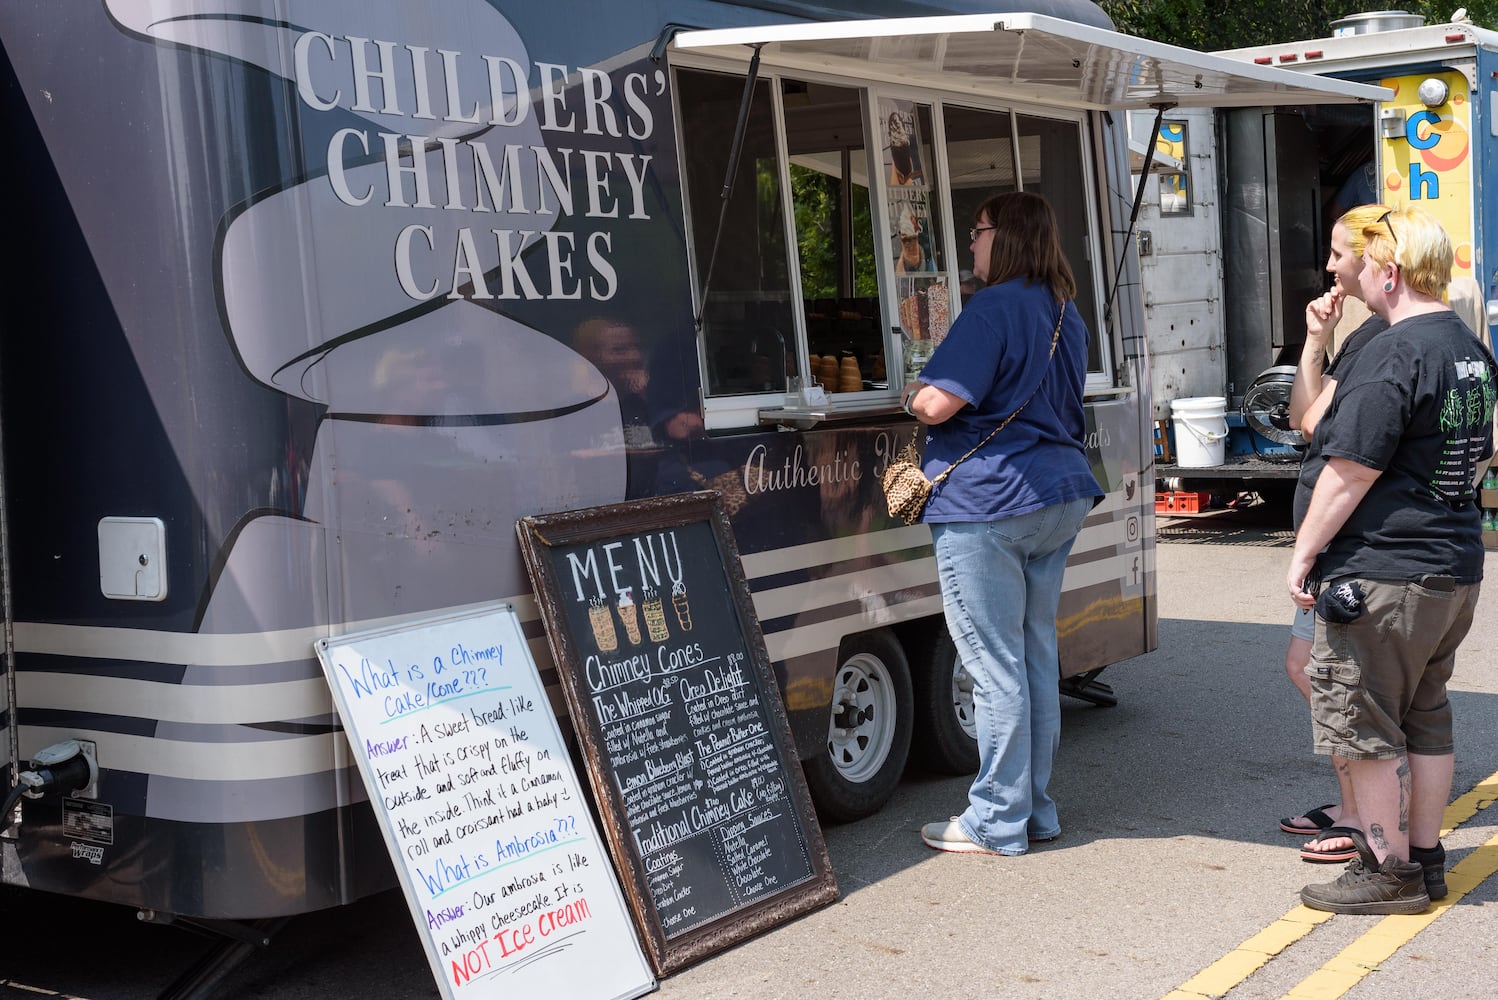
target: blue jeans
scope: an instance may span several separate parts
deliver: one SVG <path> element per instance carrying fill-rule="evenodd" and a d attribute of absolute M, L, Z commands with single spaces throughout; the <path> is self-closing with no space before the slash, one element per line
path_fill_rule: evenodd
<path fill-rule="evenodd" d="M 1092 498 L 1082 498 L 993 522 L 936 523 L 931 524 L 946 620 L 963 665 L 972 677 L 980 764 L 970 789 L 968 809 L 957 819 L 966 836 L 987 849 L 1005 855 L 1024 854 L 1030 841 L 1052 838 L 1061 831 L 1056 807 L 1047 790 L 1059 742 L 1060 716 L 1056 619 L 1064 568 L 1075 538 L 1093 504 Z"/>

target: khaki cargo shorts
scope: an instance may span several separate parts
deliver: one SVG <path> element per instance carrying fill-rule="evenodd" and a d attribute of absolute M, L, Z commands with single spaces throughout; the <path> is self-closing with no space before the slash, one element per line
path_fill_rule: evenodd
<path fill-rule="evenodd" d="M 1457 584 L 1452 578 L 1428 577 L 1420 581 L 1356 579 L 1364 594 L 1365 614 L 1348 624 L 1335 624 L 1317 617 L 1311 659 L 1306 671 L 1310 679 L 1315 752 L 1353 759 L 1393 759 L 1406 752 L 1419 755 L 1439 755 L 1453 752 L 1452 713 L 1445 689 L 1453 670 L 1456 650 L 1471 626 L 1480 584 Z"/>

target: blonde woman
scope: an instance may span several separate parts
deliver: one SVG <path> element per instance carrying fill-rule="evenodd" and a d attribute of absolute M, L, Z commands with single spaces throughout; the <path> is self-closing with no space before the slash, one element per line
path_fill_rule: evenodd
<path fill-rule="evenodd" d="M 1300 900 L 1316 910 L 1372 914 L 1417 914 L 1446 894 L 1440 828 L 1453 777 L 1452 709 L 1446 691 L 1458 647 L 1470 627 L 1483 573 L 1484 554 L 1473 482 L 1477 465 L 1491 456 L 1498 362 L 1442 300 L 1453 262 L 1451 240 L 1437 222 L 1418 207 L 1388 212 L 1363 230 L 1366 243 L 1359 285 L 1365 302 L 1390 328 L 1366 343 L 1350 376 L 1340 381 L 1303 462 L 1296 500 L 1297 536 L 1285 583 L 1295 604 L 1318 612 L 1309 672 L 1314 747 L 1347 776 L 1365 830 L 1348 836 L 1359 854 L 1339 879 L 1303 888 Z"/>
<path fill-rule="evenodd" d="M 1363 306 L 1358 277 L 1363 265 L 1364 228 L 1377 222 L 1390 208 L 1383 204 L 1355 206 L 1333 223 L 1326 271 L 1333 276 L 1331 289 L 1305 307 L 1306 337 L 1292 388 L 1289 410 L 1290 426 L 1300 429 L 1309 442 L 1339 383 L 1353 369 L 1353 361 L 1369 339 L 1387 329 L 1388 323 L 1372 314 L 1350 334 L 1344 337 L 1335 357 L 1330 357 L 1333 333 L 1343 317 L 1348 299 Z M 1339 801 L 1307 810 L 1303 814 L 1280 819 L 1279 828 L 1287 833 L 1313 837 L 1300 851 L 1303 861 L 1337 863 L 1352 860 L 1358 853 L 1344 830 L 1358 828 L 1359 819 L 1346 777 L 1338 773 Z M 1315 622 L 1310 609 L 1296 609 L 1285 659 L 1285 672 L 1298 691 L 1309 701 L 1310 683 L 1305 671 L 1310 659 Z"/>

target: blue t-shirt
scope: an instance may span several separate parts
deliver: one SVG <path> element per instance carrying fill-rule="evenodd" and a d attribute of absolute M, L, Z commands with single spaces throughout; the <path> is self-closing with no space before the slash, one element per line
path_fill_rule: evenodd
<path fill-rule="evenodd" d="M 944 423 L 927 428 L 923 469 L 933 480 L 1024 403 L 1021 413 L 935 488 L 923 514 L 925 522 L 967 522 L 999 520 L 1079 498 L 1102 496 L 1085 454 L 1085 416 L 1083 400 L 1089 336 L 1075 305 L 1068 302 L 1054 358 L 1048 356 L 1060 306 L 1047 286 L 1014 279 L 979 290 L 969 301 L 921 373 L 920 381 L 954 394 L 968 403 Z"/>

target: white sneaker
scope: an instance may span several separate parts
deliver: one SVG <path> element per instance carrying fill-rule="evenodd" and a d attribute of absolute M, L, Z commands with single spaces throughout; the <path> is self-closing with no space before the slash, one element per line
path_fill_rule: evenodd
<path fill-rule="evenodd" d="M 997 854 L 970 839 L 957 822 L 959 818 L 955 816 L 944 822 L 940 821 L 926 824 L 921 828 L 922 841 L 928 846 L 937 850 L 959 853 Z"/>

